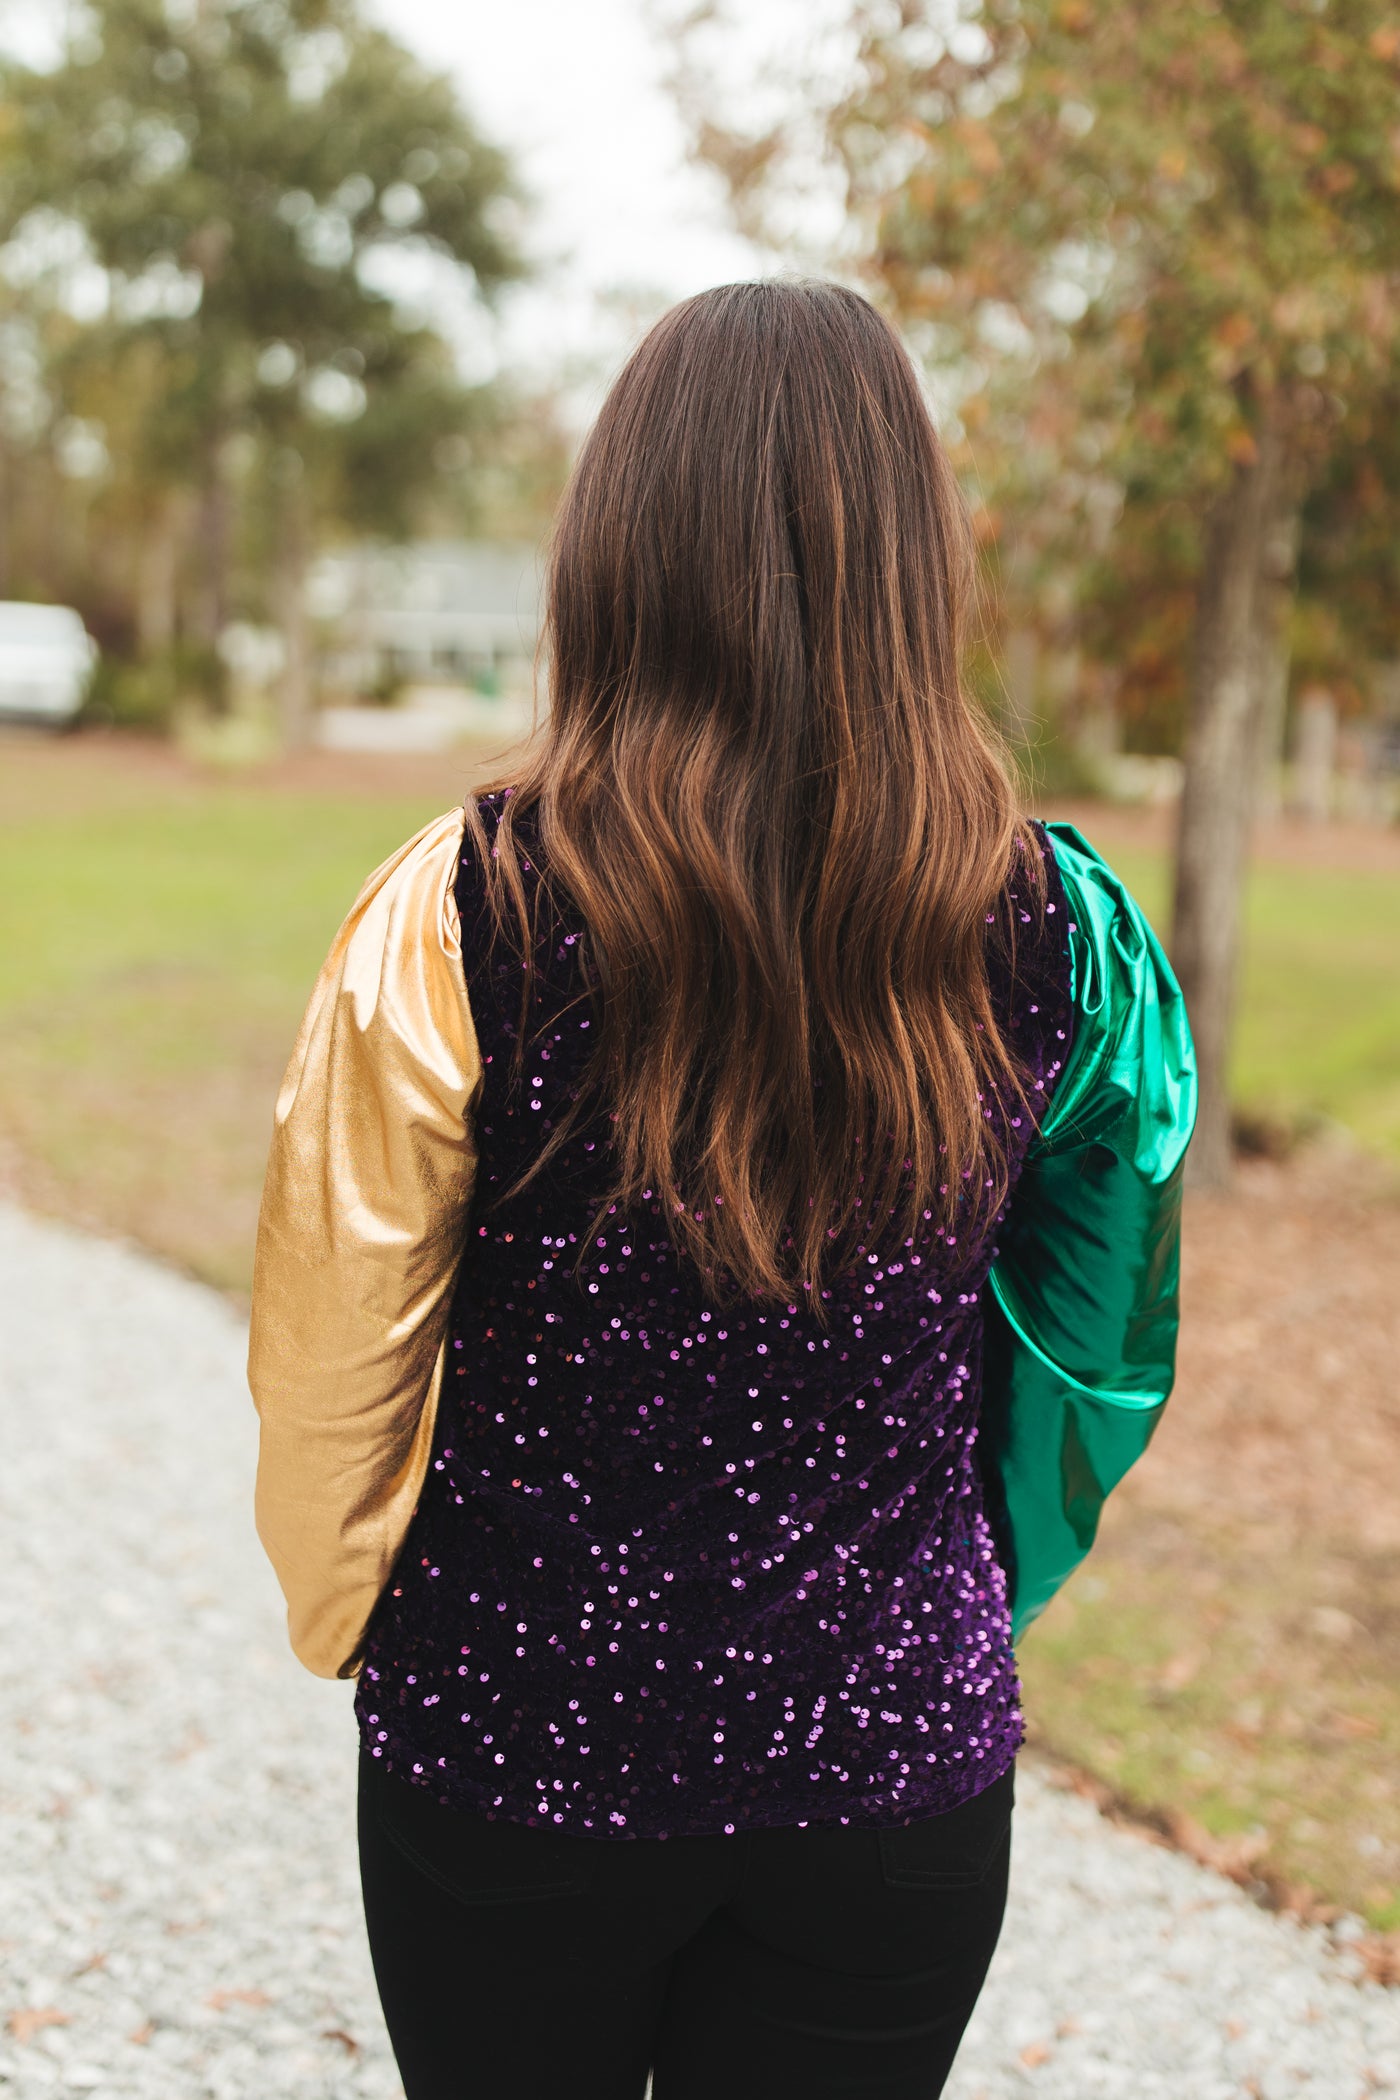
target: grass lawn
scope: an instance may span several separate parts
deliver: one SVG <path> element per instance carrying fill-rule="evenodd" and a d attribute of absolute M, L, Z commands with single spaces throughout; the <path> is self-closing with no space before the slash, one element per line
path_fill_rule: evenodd
<path fill-rule="evenodd" d="M 201 777 L 165 755 L 78 743 L 0 745 L 0 1134 L 0 1169 L 31 1203 L 135 1238 L 197 1275 L 228 1289 L 245 1290 L 273 1100 L 318 963 L 366 874 L 414 830 L 461 795 L 461 764 L 390 779 L 382 796 L 330 778 L 265 786 Z"/>
<path fill-rule="evenodd" d="M 1376 839 L 1374 865 L 1326 866 L 1312 857 L 1290 860 L 1277 850 L 1252 867 L 1247 891 L 1244 965 L 1234 1051 L 1233 1094 L 1240 1107 L 1294 1126 L 1325 1117 L 1354 1131 L 1368 1147 L 1400 1159 L 1400 837 Z M 1100 845 L 1163 933 L 1169 920 L 1169 860 L 1163 847 L 1119 842 L 1122 814 L 1114 811 L 1103 826 L 1088 813 L 1083 826 L 1096 843 L 1105 827 L 1112 837 Z"/>
<path fill-rule="evenodd" d="M 1296 834 L 1264 840 L 1252 879 L 1234 1091 L 1242 1107 L 1349 1127 L 1365 1149 L 1250 1167 L 1235 1194 L 1189 1207 L 1181 1381 L 1151 1452 L 1110 1505 L 1093 1559 L 1028 1636 L 1021 1653 L 1032 1735 L 1142 1808 L 1181 1814 L 1263 1874 L 1363 1912 L 1376 1928 L 1400 1928 L 1400 1524 L 1391 1485 L 1399 1474 L 1400 1206 L 1400 839 Z M 170 751 L 114 739 L 0 740 L 0 1185 L 35 1207 L 127 1235 L 222 1288 L 245 1291 L 273 1096 L 319 961 L 367 871 L 421 824 L 457 800 L 480 761 L 355 762 L 312 756 L 253 779 L 202 774 Z M 1168 863 L 1160 819 L 1108 811 L 1072 812 L 1163 923 Z"/>

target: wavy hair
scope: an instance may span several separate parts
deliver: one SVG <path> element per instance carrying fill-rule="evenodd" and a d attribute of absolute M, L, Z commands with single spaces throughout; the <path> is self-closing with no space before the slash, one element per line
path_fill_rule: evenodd
<path fill-rule="evenodd" d="M 698 1263 L 713 1293 L 821 1304 L 831 1279 L 892 1233 L 917 1242 L 1005 1199 L 1007 1166 L 991 1096 L 1025 1095 L 989 1000 L 988 941 L 1024 831 L 1004 754 L 960 682 L 959 635 L 973 567 L 967 512 L 905 350 L 870 302 L 832 282 L 769 281 L 728 285 L 680 303 L 649 332 L 616 381 L 579 456 L 552 535 L 547 584 L 548 717 L 517 767 L 492 841 L 473 802 L 466 809 L 499 928 L 511 930 L 526 970 L 521 1018 L 528 1012 L 534 940 L 513 832 L 524 810 L 535 813 L 546 883 L 568 899 L 586 928 L 584 970 L 601 1009 L 599 1039 L 580 1100 L 613 1116 L 612 1183 L 597 1212 L 660 1196 L 675 1246 Z M 568 1134 L 568 1118 L 516 1187 L 523 1187 Z"/>

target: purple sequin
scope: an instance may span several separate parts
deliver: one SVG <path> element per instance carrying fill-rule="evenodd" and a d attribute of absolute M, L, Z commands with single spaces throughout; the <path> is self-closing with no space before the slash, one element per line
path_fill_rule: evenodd
<path fill-rule="evenodd" d="M 898 1824 L 953 1808 L 1003 1773 L 1023 1735 L 1005 1584 L 976 1462 L 984 1295 L 996 1231 L 875 1247 L 830 1289 L 826 1331 L 799 1305 L 713 1307 L 672 1249 L 657 1202 L 607 1220 L 575 1283 L 573 1267 L 603 1184 L 601 1120 L 579 1126 L 539 1178 L 501 1208 L 484 1208 L 538 1152 L 567 1105 L 592 1046 L 589 1004 L 580 995 L 576 924 L 546 926 L 522 1083 L 510 1081 L 520 993 L 519 962 L 487 935 L 475 858 L 467 854 L 458 881 L 467 973 L 486 1075 L 478 1116 L 479 1192 L 457 1290 L 434 1446 L 418 1510 L 373 1621 L 356 1703 L 364 1743 L 388 1768 L 465 1811 L 612 1838 L 701 1834 L 802 1823 Z M 1041 831 L 1053 917 L 1026 921 L 1013 883 L 1006 911 L 1017 932 L 1017 971 L 992 964 L 994 1010 L 1047 1100 L 1072 1027 L 1062 886 Z M 1014 1178 L 1035 1130 L 1023 1114 L 1005 1119 Z"/>

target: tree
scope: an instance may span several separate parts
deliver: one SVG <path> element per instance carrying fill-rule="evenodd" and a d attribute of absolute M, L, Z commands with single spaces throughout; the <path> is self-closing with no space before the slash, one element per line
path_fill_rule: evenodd
<path fill-rule="evenodd" d="M 1399 368 L 1365 411 L 1355 415 L 1306 499 L 1300 554 L 1300 667 L 1307 676 L 1332 687 L 1349 712 L 1360 712 L 1369 703 L 1367 669 L 1400 663 L 1400 372 Z"/>
<path fill-rule="evenodd" d="M 1069 530 L 1108 485 L 1128 514 L 1174 512 L 1187 525 L 1187 575 L 1195 593 L 1171 948 L 1191 1009 L 1201 1062 L 1201 1112 L 1190 1168 L 1198 1183 L 1221 1184 L 1229 1170 L 1228 1055 L 1252 788 L 1281 691 L 1280 664 L 1301 502 L 1391 372 L 1400 312 L 1400 30 L 1388 0 L 1220 0 L 1165 7 L 1148 0 L 985 0 L 975 13 L 923 0 L 872 0 L 854 11 L 859 46 L 848 92 L 824 108 L 826 135 L 846 174 L 862 269 L 947 381 L 995 488 L 1069 488 L 1060 524 Z M 782 125 L 770 137 L 736 136 L 711 122 L 705 150 L 750 195 L 783 179 Z"/>
<path fill-rule="evenodd" d="M 191 515 L 196 557 L 185 626 L 212 647 L 228 614 L 234 478 L 261 491 L 276 537 L 268 552 L 289 645 L 288 728 L 297 733 L 307 698 L 300 665 L 300 590 L 314 506 L 392 527 L 435 468 L 443 441 L 470 428 L 480 410 L 439 334 L 404 320 L 389 285 L 388 258 L 447 268 L 478 304 L 521 269 L 508 224 L 514 193 L 505 158 L 477 135 L 450 87 L 365 18 L 356 0 L 88 0 L 55 71 L 6 70 L 0 213 L 17 241 L 43 249 L 79 230 L 89 259 L 103 274 L 106 298 L 70 348 L 62 380 L 76 398 L 127 374 L 146 411 L 130 440 L 156 543 Z"/>

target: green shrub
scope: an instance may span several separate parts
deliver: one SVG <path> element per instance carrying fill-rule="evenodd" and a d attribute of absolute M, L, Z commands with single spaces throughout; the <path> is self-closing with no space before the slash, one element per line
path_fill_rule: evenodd
<path fill-rule="evenodd" d="M 228 673 L 216 651 L 205 644 L 182 643 L 153 657 L 132 661 L 105 654 L 98 664 L 78 719 L 81 724 L 106 724 L 158 734 L 169 734 L 178 709 L 193 704 L 211 714 L 223 714 L 228 706 Z"/>
<path fill-rule="evenodd" d="M 1011 748 L 1017 771 L 1033 799 L 1055 797 L 1095 799 L 1105 795 L 1104 777 L 1093 756 L 1066 734 L 1044 722 L 1035 723 L 1030 738 L 1013 738 Z"/>

